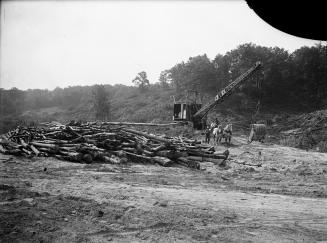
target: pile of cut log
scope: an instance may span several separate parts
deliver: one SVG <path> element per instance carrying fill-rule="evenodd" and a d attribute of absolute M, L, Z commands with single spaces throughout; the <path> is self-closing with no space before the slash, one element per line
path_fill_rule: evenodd
<path fill-rule="evenodd" d="M 75 162 L 84 163 L 100 162 L 107 163 L 123 163 L 127 162 L 146 163 L 156 163 L 164 166 L 168 166 L 174 163 L 193 168 L 200 169 L 200 161 L 209 161 L 218 164 L 223 163 L 228 158 L 229 154 L 228 150 L 222 153 L 215 152 L 214 148 L 197 140 L 180 137 L 169 137 L 162 135 L 156 135 L 120 126 L 115 126 L 111 124 L 90 122 L 84 124 L 72 122 L 66 125 L 55 122 L 44 123 L 37 127 L 19 127 L 5 134 L 0 137 L 0 152 L 6 154 L 18 155 L 30 157 L 35 156 L 55 157 L 59 159 Z"/>

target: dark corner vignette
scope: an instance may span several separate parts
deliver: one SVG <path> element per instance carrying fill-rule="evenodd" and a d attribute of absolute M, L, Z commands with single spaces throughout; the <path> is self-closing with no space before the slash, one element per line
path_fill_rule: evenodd
<path fill-rule="evenodd" d="M 249 6 L 259 17 L 272 26 L 286 33 L 299 37 L 315 40 L 323 41 L 327 40 L 327 33 L 326 28 L 323 27 L 326 21 L 326 9 L 323 1 L 271 1 L 246 0 Z"/>

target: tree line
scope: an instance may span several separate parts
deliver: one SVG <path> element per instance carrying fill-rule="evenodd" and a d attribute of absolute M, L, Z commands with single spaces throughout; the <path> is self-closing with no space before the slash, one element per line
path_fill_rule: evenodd
<path fill-rule="evenodd" d="M 114 85 L 77 86 L 65 88 L 57 88 L 51 91 L 38 89 L 32 89 L 24 91 L 14 88 L 8 90 L 0 89 L 0 117 L 13 117 L 21 114 L 25 111 L 57 106 L 70 111 L 83 110 L 87 109 L 92 110 L 94 119 L 107 120 L 129 118 L 128 114 L 141 109 L 143 115 L 147 113 L 145 108 L 147 103 L 156 105 L 158 101 L 168 103 L 172 101 L 168 98 L 172 95 L 182 97 L 187 90 L 195 90 L 205 99 L 210 99 L 221 89 L 251 67 L 258 61 L 262 62 L 264 69 L 264 81 L 261 91 L 257 88 L 255 82 L 247 82 L 243 85 L 221 105 L 239 109 L 245 109 L 251 107 L 258 98 L 259 93 L 262 94 L 262 104 L 269 109 L 285 109 L 297 111 L 309 111 L 326 108 L 327 102 L 327 45 L 320 44 L 310 47 L 304 46 L 291 53 L 280 47 L 267 47 L 256 45 L 252 43 L 245 43 L 224 54 L 217 54 L 212 61 L 205 54 L 190 58 L 186 61 L 181 62 L 168 69 L 161 72 L 157 82 L 150 84 L 145 71 L 140 72 L 132 81 L 136 87 L 129 87 L 122 85 Z M 132 99 L 127 108 L 124 103 L 123 99 Z M 111 117 L 111 113 L 117 115 Z"/>
<path fill-rule="evenodd" d="M 262 62 L 264 69 L 264 80 L 262 90 L 258 91 L 255 82 L 249 82 L 241 87 L 231 99 L 234 102 L 229 102 L 231 105 L 245 103 L 256 100 L 258 96 L 258 92 L 262 92 L 262 103 L 269 107 L 284 108 L 299 110 L 313 110 L 325 108 L 327 104 L 327 45 L 318 44 L 312 47 L 302 47 L 291 53 L 282 48 L 276 47 L 272 48 L 256 45 L 251 43 L 247 43 L 239 46 L 223 55 L 219 54 L 212 61 L 205 55 L 190 57 L 188 61 L 179 63 L 167 70 L 161 72 L 159 80 L 163 87 L 171 86 L 174 87 L 177 93 L 186 90 L 195 90 L 203 94 L 212 95 L 250 68 L 258 61 Z"/>

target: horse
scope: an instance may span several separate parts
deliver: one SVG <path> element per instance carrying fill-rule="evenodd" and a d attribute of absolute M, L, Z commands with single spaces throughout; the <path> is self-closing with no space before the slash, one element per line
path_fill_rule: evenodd
<path fill-rule="evenodd" d="M 210 129 L 212 130 L 217 127 L 217 123 L 216 122 L 212 122 L 210 125 Z"/>
<path fill-rule="evenodd" d="M 221 125 L 219 125 L 213 129 L 213 136 L 215 142 L 216 140 L 216 144 L 220 143 L 222 138 L 223 130 Z"/>
<path fill-rule="evenodd" d="M 226 141 L 229 145 L 231 143 L 232 131 L 232 124 L 228 124 L 224 127 L 222 137 L 223 138 L 225 139 L 225 143 Z"/>

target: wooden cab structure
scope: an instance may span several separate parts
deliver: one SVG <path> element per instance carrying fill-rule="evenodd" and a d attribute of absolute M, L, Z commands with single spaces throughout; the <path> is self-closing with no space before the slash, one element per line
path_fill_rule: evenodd
<path fill-rule="evenodd" d="M 202 104 L 194 103 L 180 102 L 176 102 L 174 103 L 173 120 L 176 121 L 193 122 L 193 128 L 197 130 L 201 130 L 205 128 L 204 127 L 206 123 L 206 121 L 202 119 L 196 119 L 192 116 L 201 108 Z"/>
<path fill-rule="evenodd" d="M 192 121 L 193 115 L 201 108 L 201 104 L 195 104 L 179 103 L 175 103 L 174 106 L 174 113 L 173 120 L 176 121 Z"/>

